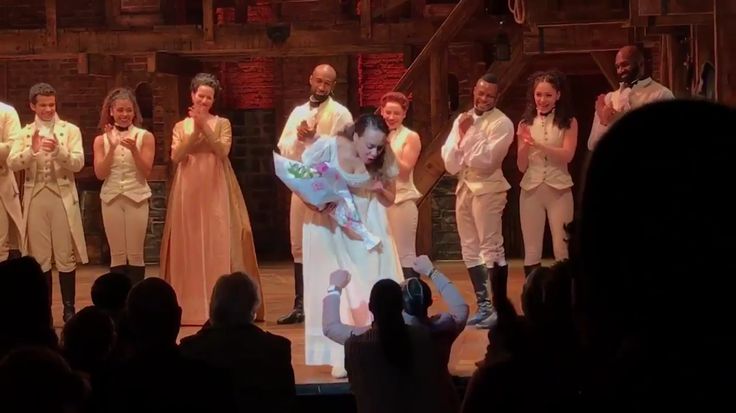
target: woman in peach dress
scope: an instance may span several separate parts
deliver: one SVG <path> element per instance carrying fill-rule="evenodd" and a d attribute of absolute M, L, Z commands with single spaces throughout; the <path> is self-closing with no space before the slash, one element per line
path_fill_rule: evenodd
<path fill-rule="evenodd" d="M 219 82 L 212 74 L 200 73 L 194 77 L 191 83 L 191 96 L 193 105 L 189 109 L 188 117 L 176 124 L 173 130 L 171 153 L 172 162 L 177 165 L 169 195 L 167 214 L 161 249 L 161 275 L 176 291 L 182 310 L 182 325 L 202 325 L 207 321 L 211 291 L 217 279 L 222 275 L 237 271 L 245 272 L 258 283 L 260 297 L 260 279 L 249 218 L 244 199 L 228 157 L 232 139 L 231 125 L 228 119 L 213 115 L 210 111 L 220 89 Z M 261 305 L 255 318 L 262 321 L 265 308 Z"/>

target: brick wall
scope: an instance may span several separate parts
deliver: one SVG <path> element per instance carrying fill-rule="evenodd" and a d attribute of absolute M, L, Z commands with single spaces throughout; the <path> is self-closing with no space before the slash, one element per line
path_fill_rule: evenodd
<path fill-rule="evenodd" d="M 275 90 L 277 86 L 276 58 L 249 58 L 236 63 L 222 63 L 216 68 L 212 68 L 219 72 L 218 76 L 224 89 L 223 96 L 223 104 L 225 108 L 252 109 L 273 109 L 275 105 Z"/>
<path fill-rule="evenodd" d="M 18 111 L 22 124 L 33 121 L 34 116 L 28 104 L 28 91 L 33 84 L 40 82 L 50 83 L 57 90 L 57 109 L 61 117 L 79 126 L 82 132 L 86 163 L 91 166 L 93 138 L 98 134 L 97 124 L 99 120 L 99 114 L 100 106 L 108 90 L 107 79 L 78 74 L 77 59 L 7 61 L 8 80 L 7 89 L 7 99 Z"/>
<path fill-rule="evenodd" d="M 0 29 L 37 29 L 45 27 L 45 4 L 44 0 L 0 0 Z"/>
<path fill-rule="evenodd" d="M 406 69 L 404 63 L 404 53 L 380 53 L 378 54 L 362 54 L 358 56 L 358 74 L 359 84 L 354 86 L 358 87 L 360 107 L 367 107 L 372 106 L 377 108 L 380 104 L 380 99 L 386 92 L 391 91 L 401 78 Z"/>

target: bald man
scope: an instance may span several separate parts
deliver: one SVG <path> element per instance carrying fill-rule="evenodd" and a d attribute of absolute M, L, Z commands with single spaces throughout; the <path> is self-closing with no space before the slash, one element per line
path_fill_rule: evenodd
<path fill-rule="evenodd" d="M 588 150 L 593 150 L 610 125 L 628 111 L 659 100 L 674 99 L 674 95 L 669 89 L 645 74 L 644 63 L 644 57 L 641 51 L 637 46 L 630 45 L 619 49 L 615 59 L 615 65 L 620 84 L 619 89 L 606 94 L 599 95 L 596 104 L 595 114 L 588 142 Z"/>
<path fill-rule="evenodd" d="M 278 148 L 281 155 L 293 160 L 301 161 L 301 156 L 305 149 L 304 140 L 310 139 L 316 135 L 325 136 L 334 136 L 345 127 L 353 122 L 352 116 L 348 109 L 334 100 L 331 95 L 335 85 L 337 76 L 335 69 L 327 64 L 322 64 L 315 67 L 309 78 L 311 93 L 307 102 L 294 108 L 287 121 L 278 143 Z M 302 235 L 302 228 L 306 207 L 299 197 L 292 193 L 290 208 L 290 228 L 291 248 L 294 264 L 295 298 L 293 310 L 277 320 L 277 324 L 291 324 L 304 322 L 303 299 Z"/>

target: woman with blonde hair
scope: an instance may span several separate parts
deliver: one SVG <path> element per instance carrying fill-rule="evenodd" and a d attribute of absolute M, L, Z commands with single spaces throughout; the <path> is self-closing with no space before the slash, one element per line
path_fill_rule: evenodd
<path fill-rule="evenodd" d="M 95 176 L 104 181 L 100 192 L 103 222 L 110 250 L 111 264 L 111 272 L 126 274 L 133 284 L 144 279 L 145 274 L 144 255 L 144 246 L 149 217 L 149 200 L 152 192 L 146 180 L 152 169 L 155 147 L 154 136 L 148 131 L 140 127 L 142 118 L 134 93 L 129 89 L 120 87 L 112 90 L 104 100 L 100 114 L 99 128 L 105 132 L 95 138 L 93 146 Z"/>
<path fill-rule="evenodd" d="M 388 92 L 381 99 L 381 113 L 389 128 L 388 140 L 398 163 L 399 173 L 395 183 L 395 203 L 387 209 L 391 232 L 396 244 L 404 277 L 418 277 L 417 273 L 412 269 L 416 256 L 416 235 L 418 223 L 418 209 L 415 201 L 422 197 L 413 181 L 413 171 L 421 151 L 421 142 L 418 134 L 403 124 L 409 105 L 409 100 L 405 95 L 399 92 Z"/>
<path fill-rule="evenodd" d="M 193 78 L 190 85 L 192 104 L 185 119 L 174 125 L 170 158 L 177 165 L 169 194 L 167 214 L 161 248 L 161 274 L 173 287 L 182 306 L 182 325 L 203 325 L 208 318 L 210 296 L 215 283 L 221 275 L 236 272 L 243 272 L 254 278 L 259 287 L 259 296 L 262 303 L 259 274 L 250 221 L 243 195 L 228 157 L 232 142 L 232 128 L 228 119 L 212 114 L 211 110 L 220 90 L 220 84 L 212 74 L 200 73 Z M 261 304 L 256 315 L 256 321 L 263 320 L 264 308 Z"/>

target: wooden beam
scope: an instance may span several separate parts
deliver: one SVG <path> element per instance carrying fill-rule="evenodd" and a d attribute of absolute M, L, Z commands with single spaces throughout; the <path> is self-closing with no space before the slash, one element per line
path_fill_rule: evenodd
<path fill-rule="evenodd" d="M 397 10 L 409 2 L 411 0 L 385 0 L 380 8 L 378 8 L 372 11 L 372 17 L 376 18 L 388 15 Z"/>
<path fill-rule="evenodd" d="M 523 33 L 524 53 L 529 55 L 563 53 L 588 53 L 596 51 L 606 51 L 617 50 L 624 45 L 628 44 L 629 40 L 630 29 L 623 27 L 621 23 L 603 23 L 591 25 L 581 25 L 561 27 L 548 27 Z"/>
<path fill-rule="evenodd" d="M 372 23 L 372 39 L 362 39 L 359 21 L 291 23 L 291 36 L 282 44 L 274 44 L 266 35 L 266 24 L 229 25 L 218 27 L 214 42 L 204 42 L 201 29 L 196 26 L 158 26 L 133 30 L 110 30 L 60 31 L 56 47 L 49 46 L 45 40 L 45 30 L 0 30 L 0 57 L 69 54 L 75 55 L 81 52 L 124 54 L 149 52 L 153 50 L 204 56 L 238 55 L 242 57 L 261 56 L 302 56 L 317 55 L 314 51 L 323 50 L 322 55 L 332 55 L 344 53 L 352 49 L 352 53 L 371 52 L 377 50 L 402 50 L 403 45 L 424 45 L 435 35 L 436 26 L 427 19 L 395 23 Z M 496 32 L 489 29 L 489 25 L 496 25 L 497 20 L 490 17 L 480 17 L 467 22 L 456 36 L 455 41 L 493 42 Z"/>
<path fill-rule="evenodd" d="M 78 73 L 94 76 L 100 76 L 111 77 L 116 74 L 117 64 L 115 57 L 109 54 L 87 53 L 80 53 L 78 56 Z"/>
<path fill-rule="evenodd" d="M 452 12 L 437 30 L 424 47 L 394 88 L 397 91 L 405 92 L 410 90 L 415 79 L 428 61 L 433 52 L 443 47 L 458 34 L 471 17 L 476 13 L 481 4 L 481 0 L 460 0 L 455 7 Z"/>
<path fill-rule="evenodd" d="M 362 38 L 366 39 L 370 39 L 372 36 L 372 11 L 371 0 L 360 0 L 360 16 L 361 32 Z"/>
<path fill-rule="evenodd" d="M 147 55 L 147 73 L 159 73 L 186 76 L 192 76 L 202 71 L 202 63 L 199 61 L 164 52 L 153 52 Z"/>
<path fill-rule="evenodd" d="M 612 52 L 591 52 L 591 56 L 602 73 L 614 90 L 618 89 L 619 85 L 619 79 L 615 67 L 615 56 L 616 52 L 610 51 Z"/>
<path fill-rule="evenodd" d="M 213 0 L 202 0 L 202 4 L 203 20 L 202 26 L 204 37 L 205 42 L 213 42 L 215 37 L 214 34 L 215 30 L 214 9 Z"/>
<path fill-rule="evenodd" d="M 700 13 L 713 13 L 713 2 L 701 0 L 634 0 L 638 2 L 638 14 L 641 16 L 657 16 Z"/>
<path fill-rule="evenodd" d="M 715 13 L 714 24 L 716 57 L 715 55 L 716 75 L 716 100 L 730 106 L 736 107 L 736 49 L 733 45 L 733 39 L 736 39 L 736 4 L 730 0 L 715 0 Z"/>
<path fill-rule="evenodd" d="M 430 100 L 431 104 L 430 109 L 430 122 L 432 135 L 440 133 L 442 129 L 448 122 L 449 113 L 448 94 L 448 69 L 447 48 L 445 47 L 432 53 L 430 59 Z"/>
<path fill-rule="evenodd" d="M 411 2 L 411 17 L 414 19 L 424 17 L 424 11 L 426 3 L 426 0 L 410 0 Z"/>
<path fill-rule="evenodd" d="M 625 21 L 628 17 L 628 10 L 625 6 L 625 2 L 617 1 L 568 0 L 564 1 L 542 0 L 525 0 L 526 23 L 532 27 L 554 25 L 559 25 Z"/>
<path fill-rule="evenodd" d="M 118 24 L 118 20 L 121 13 L 120 2 L 119 0 L 105 0 L 105 11 L 106 23 L 108 27 L 116 27 Z"/>
<path fill-rule="evenodd" d="M 46 44 L 54 48 L 57 44 L 57 38 L 58 34 L 57 27 L 57 4 L 56 0 L 45 0 L 46 33 Z"/>

